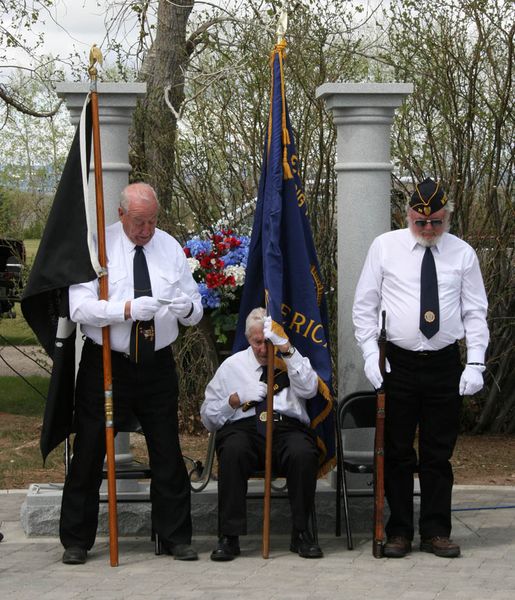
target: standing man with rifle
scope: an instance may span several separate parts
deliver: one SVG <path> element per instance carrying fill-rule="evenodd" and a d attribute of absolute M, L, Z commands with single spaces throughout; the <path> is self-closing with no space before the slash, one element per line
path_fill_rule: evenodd
<path fill-rule="evenodd" d="M 85 340 L 76 384 L 73 457 L 63 492 L 60 527 L 61 542 L 65 548 L 63 559 L 64 564 L 84 564 L 95 539 L 98 519 L 99 495 L 105 451 L 103 370 L 102 365 L 102 327 L 109 325 L 112 354 L 113 392 L 115 428 L 135 415 L 143 428 L 149 452 L 152 481 L 151 485 L 152 525 L 162 542 L 164 550 L 179 560 L 196 560 L 198 556 L 191 546 L 190 486 L 179 443 L 177 410 L 178 386 L 171 344 L 177 337 L 179 324 L 195 325 L 203 315 L 201 299 L 180 244 L 168 234 L 156 227 L 159 209 L 158 200 L 152 187 L 144 183 L 135 183 L 126 187 L 122 194 L 119 210 L 120 221 L 106 228 L 109 291 L 107 300 L 98 299 L 98 279 L 69 287 L 70 318 L 81 325 Z"/>
<path fill-rule="evenodd" d="M 463 395 L 473 395 L 482 388 L 485 357 L 489 336 L 486 319 L 487 299 L 476 253 L 467 243 L 448 233 L 452 207 L 441 185 L 429 178 L 416 186 L 407 208 L 408 228 L 379 235 L 371 244 L 356 290 L 353 311 L 356 338 L 363 352 L 366 376 L 375 389 L 381 388 L 383 380 L 379 364 L 378 332 L 380 311 L 385 309 L 387 338 L 386 351 L 385 492 L 390 510 L 384 556 L 398 559 L 409 553 L 414 535 L 413 512 L 413 473 L 418 469 L 421 493 L 419 529 L 421 550 L 443 557 L 451 558 L 459 556 L 461 548 L 450 540 L 453 474 L 450 462 L 458 434 Z M 458 341 L 466 338 L 466 367 L 461 365 Z M 418 426 L 418 458 L 413 446 Z"/>

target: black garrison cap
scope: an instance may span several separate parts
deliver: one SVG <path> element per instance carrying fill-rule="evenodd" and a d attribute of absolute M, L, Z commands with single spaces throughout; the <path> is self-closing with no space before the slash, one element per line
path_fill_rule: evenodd
<path fill-rule="evenodd" d="M 417 212 L 425 216 L 429 216 L 438 211 L 446 205 L 447 201 L 447 196 L 439 181 L 438 184 L 430 178 L 426 178 L 423 182 L 417 184 L 409 202 L 410 207 Z"/>

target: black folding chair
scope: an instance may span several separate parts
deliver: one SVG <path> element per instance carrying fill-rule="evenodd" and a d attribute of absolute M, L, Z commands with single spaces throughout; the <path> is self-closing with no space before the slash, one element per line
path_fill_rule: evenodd
<path fill-rule="evenodd" d="M 130 464 L 116 465 L 116 480 L 127 480 L 138 481 L 151 479 L 152 475 L 150 467 L 147 463 L 142 463 L 134 459 Z M 71 446 L 69 438 L 66 438 L 64 451 L 65 473 L 67 475 L 71 460 Z M 143 434 L 140 424 L 136 419 L 133 419 L 129 427 L 124 426 L 121 431 L 128 433 L 132 433 Z M 161 543 L 158 534 L 152 528 L 151 535 L 151 539 L 154 543 L 154 547 L 155 555 L 160 555 L 162 551 Z M 148 497 L 138 499 L 124 499 L 123 502 L 148 502 Z M 102 473 L 102 478 L 107 481 L 107 466 L 104 462 L 104 467 Z"/>
<path fill-rule="evenodd" d="M 337 472 L 336 495 L 336 536 L 341 536 L 341 504 L 343 500 L 348 549 L 353 550 L 352 531 L 349 512 L 349 489 L 347 483 L 347 473 L 362 474 L 374 474 L 374 446 L 376 411 L 376 394 L 372 391 L 363 391 L 349 394 L 337 405 Z M 366 483 L 365 491 L 351 493 L 353 497 L 359 497 L 374 496 L 373 476 Z"/>

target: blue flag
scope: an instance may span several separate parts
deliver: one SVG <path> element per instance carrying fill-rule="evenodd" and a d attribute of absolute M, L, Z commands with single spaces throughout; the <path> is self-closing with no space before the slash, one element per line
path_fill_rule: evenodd
<path fill-rule="evenodd" d="M 283 337 L 287 337 L 303 356 L 308 357 L 319 378 L 318 395 L 306 402 L 312 428 L 316 431 L 321 456 L 319 475 L 325 474 L 335 463 L 335 427 L 331 378 L 331 362 L 328 342 L 327 309 L 323 285 L 307 213 L 306 201 L 299 174 L 299 162 L 288 112 L 284 89 L 283 63 L 286 43 L 281 42 L 275 46 L 271 59 L 271 97 L 268 127 L 265 142 L 263 162 L 242 298 L 240 305 L 237 333 L 233 351 L 238 351 L 248 346 L 244 331 L 246 317 L 253 308 L 266 305 L 267 311 L 272 318 L 274 331 Z"/>

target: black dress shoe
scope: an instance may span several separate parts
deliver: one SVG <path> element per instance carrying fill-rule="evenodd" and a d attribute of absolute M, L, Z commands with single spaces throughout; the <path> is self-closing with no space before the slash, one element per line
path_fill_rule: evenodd
<path fill-rule="evenodd" d="M 212 552 L 210 556 L 211 560 L 216 561 L 230 561 L 240 554 L 239 540 L 238 536 L 221 536 L 218 541 L 217 547 Z"/>
<path fill-rule="evenodd" d="M 402 558 L 412 551 L 411 541 L 405 537 L 401 536 L 391 536 L 387 538 L 387 540 L 383 552 L 385 557 L 390 558 Z"/>
<path fill-rule="evenodd" d="M 173 555 L 175 560 L 189 561 L 198 560 L 198 553 L 188 544 L 174 544 L 162 542 L 161 541 L 163 553 L 170 555 Z"/>
<path fill-rule="evenodd" d="M 80 564 L 85 564 L 87 559 L 87 550 L 83 548 L 79 547 L 72 546 L 64 550 L 62 561 L 65 564 L 77 565 Z"/>
<path fill-rule="evenodd" d="M 304 558 L 323 558 L 323 553 L 320 547 L 313 539 L 309 531 L 293 531 L 291 538 L 290 551 L 297 553 Z"/>

